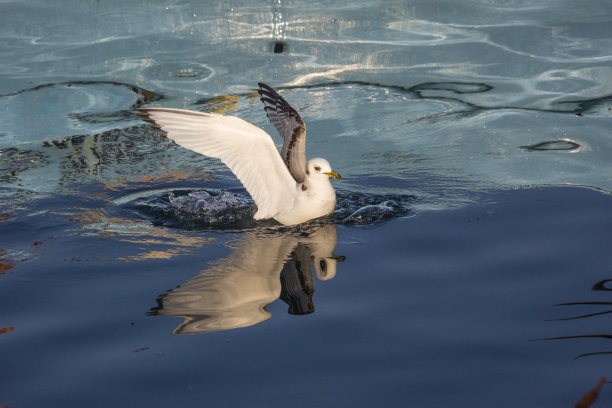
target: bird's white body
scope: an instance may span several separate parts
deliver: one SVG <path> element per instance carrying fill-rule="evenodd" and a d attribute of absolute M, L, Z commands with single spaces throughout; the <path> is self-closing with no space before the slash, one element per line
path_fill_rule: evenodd
<path fill-rule="evenodd" d="M 260 83 L 262 97 L 268 116 L 284 139 L 283 156 L 278 151 L 270 135 L 260 128 L 237 117 L 179 109 L 163 108 L 149 108 L 139 109 L 139 114 L 156 127 L 162 129 L 168 138 L 181 146 L 201 154 L 222 160 L 242 183 L 259 208 L 253 218 L 258 219 L 272 218 L 285 225 L 294 225 L 329 214 L 335 209 L 336 196 L 330 182 L 330 177 L 340 178 L 325 159 L 317 158 L 305 162 L 305 127 L 299 115 L 274 90 Z"/>
<path fill-rule="evenodd" d="M 285 225 L 290 225 L 302 223 L 311 219 L 318 218 L 329 214 L 334 211 L 336 200 L 336 196 L 328 175 L 332 170 L 326 159 L 316 158 L 308 162 L 309 171 L 304 182 L 296 185 L 296 192 L 293 202 L 287 202 L 287 206 L 272 218 Z M 320 167 L 319 171 L 315 170 L 315 167 Z"/>

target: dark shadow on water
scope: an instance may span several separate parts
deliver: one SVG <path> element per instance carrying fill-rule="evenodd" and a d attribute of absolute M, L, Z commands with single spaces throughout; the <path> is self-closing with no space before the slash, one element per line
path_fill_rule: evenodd
<path fill-rule="evenodd" d="M 313 297 L 315 291 L 313 273 L 321 281 L 332 279 L 337 274 L 337 265 L 346 258 L 332 254 L 337 242 L 337 227 L 332 224 L 289 228 L 260 228 L 245 232 L 232 244 L 233 252 L 230 256 L 214 261 L 209 268 L 203 270 L 194 277 L 157 298 L 158 306 L 150 310 L 149 315 L 182 317 L 184 321 L 173 330 L 173 334 L 190 334 L 232 329 L 254 325 L 271 318 L 266 306 L 280 298 L 289 306 L 288 313 L 298 315 L 313 313 L 315 309 Z"/>
<path fill-rule="evenodd" d="M 596 308 L 605 308 L 605 310 L 598 310 L 588 313 L 582 313 L 576 314 L 566 317 L 548 320 L 551 322 L 558 322 L 582 320 L 597 318 L 612 314 L 612 298 L 611 301 L 592 301 L 566 302 L 560 303 L 554 306 L 567 307 L 577 306 L 580 307 L 584 306 Z M 582 333 L 544 338 L 534 339 L 538 341 L 565 340 L 576 339 L 597 339 L 612 340 L 612 333 L 608 332 L 596 332 L 594 333 Z M 612 279 L 607 279 L 598 282 L 593 285 L 592 290 L 597 292 L 606 291 L 612 291 L 606 284 L 612 281 Z M 612 354 L 612 351 L 600 351 L 594 352 L 581 353 L 573 358 L 577 359 L 588 357 Z M 609 321 L 607 321 L 605 326 L 609 326 Z"/>
<path fill-rule="evenodd" d="M 16 147 L 8 147 L 10 148 L 0 149 L 0 183 L 9 183 L 17 181 L 19 174 L 28 170 L 36 166 L 42 166 L 51 163 L 49 159 L 43 152 L 30 149 L 20 149 Z"/>
<path fill-rule="evenodd" d="M 354 81 L 336 81 L 319 83 L 317 84 L 276 87 L 280 90 L 287 89 L 304 89 L 331 88 L 355 85 L 366 87 L 382 88 L 412 95 L 417 99 L 428 99 L 453 101 L 465 106 L 462 115 L 472 115 L 481 111 L 494 110 L 517 110 L 556 113 L 566 113 L 580 115 L 606 107 L 608 111 L 612 110 L 608 105 L 612 100 L 612 95 L 605 95 L 588 99 L 576 99 L 553 102 L 548 109 L 505 105 L 491 106 L 480 105 L 463 99 L 461 95 L 491 92 L 495 87 L 487 83 L 453 81 L 425 82 L 413 85 L 390 85 L 374 82 Z M 46 88 L 64 86 L 87 86 L 110 85 L 124 87 L 133 91 L 137 97 L 133 106 L 139 106 L 166 98 L 166 96 L 128 83 L 108 81 L 84 81 L 80 80 L 43 84 L 10 93 L 0 95 L 0 98 L 14 96 L 19 94 L 38 91 Z M 101 119 L 94 114 L 83 118 L 87 121 L 95 123 Z M 194 105 L 202 104 L 206 105 L 211 98 L 205 98 L 194 102 Z M 274 45 L 274 49 L 284 53 L 286 46 L 281 50 L 280 46 Z M 241 93 L 234 96 L 246 96 L 250 93 Z M 456 111 L 445 114 L 458 115 Z"/>
<path fill-rule="evenodd" d="M 92 80 L 90 81 L 82 80 L 70 81 L 42 84 L 29 88 L 24 89 L 14 92 L 0 95 L 0 97 L 8 97 L 30 92 L 35 92 L 47 88 L 81 86 L 87 86 L 110 85 L 120 87 L 124 87 L 135 93 L 137 99 L 135 104 L 138 105 L 149 102 L 164 99 L 163 95 L 140 87 L 138 86 L 122 82 L 108 81 L 100 81 Z"/>
<path fill-rule="evenodd" d="M 513 110 L 558 113 L 566 113 L 580 115 L 605 107 L 612 101 L 612 94 L 581 100 L 571 100 L 554 102 L 549 109 L 506 105 L 492 106 L 479 105 L 462 99 L 460 95 L 490 92 L 495 87 L 487 83 L 446 81 L 440 82 L 426 82 L 410 86 L 396 85 L 388 85 L 374 82 L 360 81 L 336 81 L 309 85 L 278 87 L 278 89 L 305 89 L 339 87 L 350 85 L 366 86 L 387 89 L 414 95 L 418 99 L 448 100 L 457 102 L 466 106 L 466 114 L 474 114 L 481 111 L 494 110 Z"/>
<path fill-rule="evenodd" d="M 576 152 L 580 150 L 581 146 L 577 143 L 570 140 L 564 139 L 562 140 L 558 140 L 546 141 L 530 145 L 520 146 L 520 148 L 529 151 L 559 151 Z"/>

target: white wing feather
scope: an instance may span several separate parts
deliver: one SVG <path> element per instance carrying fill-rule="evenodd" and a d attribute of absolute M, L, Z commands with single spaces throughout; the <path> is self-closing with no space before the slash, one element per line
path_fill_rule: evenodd
<path fill-rule="evenodd" d="M 270 135 L 261 129 L 248 122 L 237 117 L 179 109 L 163 108 L 141 108 L 139 115 L 145 117 L 167 133 L 167 137 L 180 146 L 201 154 L 219 159 L 226 164 L 241 182 L 254 200 L 258 210 L 254 217 L 256 219 L 272 218 L 288 206 L 292 206 L 297 193 L 297 185 L 282 159 Z"/>

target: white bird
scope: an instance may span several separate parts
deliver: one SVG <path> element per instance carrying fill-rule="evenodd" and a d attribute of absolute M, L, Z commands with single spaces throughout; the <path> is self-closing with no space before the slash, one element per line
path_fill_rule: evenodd
<path fill-rule="evenodd" d="M 268 117 L 283 139 L 282 156 L 278 151 L 270 135 L 260 128 L 238 117 L 180 109 L 164 108 L 138 108 L 138 114 L 146 121 L 154 123 L 154 127 L 163 130 L 166 137 L 181 146 L 201 154 L 219 159 L 228 166 L 250 194 L 258 208 L 254 219 L 272 218 L 284 225 L 293 225 L 330 214 L 335 208 L 336 196 L 329 177 L 341 179 L 340 175 L 333 170 L 327 160 L 318 157 L 306 162 L 305 149 L 306 128 L 298 113 L 276 92 L 269 86 L 259 82 L 259 93 Z"/>

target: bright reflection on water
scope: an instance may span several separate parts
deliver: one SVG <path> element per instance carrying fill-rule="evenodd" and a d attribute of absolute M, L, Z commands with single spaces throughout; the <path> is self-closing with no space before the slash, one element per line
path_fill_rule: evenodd
<path fill-rule="evenodd" d="M 341 2 L 234 1 L 230 2 L 160 1 L 146 2 L 106 1 L 57 2 L 8 0 L 0 8 L 0 347 L 5 375 L 0 385 L 0 405 L 12 406 L 317 406 L 571 406 L 603 376 L 612 378 L 609 366 L 612 174 L 612 11 L 607 1 L 574 2 L 494 1 Z M 307 156 L 327 158 L 345 179 L 335 184 L 339 202 L 333 215 L 293 229 L 251 219 L 252 206 L 244 189 L 224 165 L 171 144 L 133 115 L 137 106 L 180 107 L 239 116 L 275 135 L 254 89 L 258 80 L 272 85 L 299 111 L 308 129 Z M 605 383 L 594 407 L 612 405 L 612 393 Z"/>
<path fill-rule="evenodd" d="M 259 323 L 269 318 L 270 314 L 264 307 L 280 298 L 289 305 L 289 313 L 300 315 L 314 312 L 313 295 L 315 289 L 312 269 L 319 280 L 327 280 L 336 276 L 337 264 L 345 258 L 332 254 L 337 242 L 337 233 L 335 225 L 324 225 L 297 235 L 293 233 L 278 233 L 266 231 L 244 232 L 239 241 L 231 244 L 234 250 L 229 257 L 215 261 L 213 265 L 158 299 L 159 307 L 155 308 L 151 314 L 167 316 L 179 316 L 186 320 L 172 332 L 179 334 L 187 334 L 244 327 Z"/>

